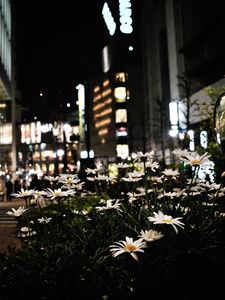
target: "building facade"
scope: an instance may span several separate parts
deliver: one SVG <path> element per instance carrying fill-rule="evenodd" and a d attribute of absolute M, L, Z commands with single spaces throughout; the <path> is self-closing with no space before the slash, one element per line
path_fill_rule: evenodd
<path fill-rule="evenodd" d="M 141 65 L 139 44 L 137 40 L 137 14 L 135 1 L 127 0 L 109 1 L 111 0 L 102 3 L 102 14 L 104 30 L 104 46 L 102 50 L 102 76 L 94 80 L 93 85 L 93 96 L 89 103 L 90 109 L 89 114 L 90 118 L 90 145 L 94 152 L 96 159 L 112 161 L 124 159 L 127 159 L 133 151 L 143 150 L 144 144 L 144 136 L 143 101 L 141 84 Z"/>
<path fill-rule="evenodd" d="M 0 3 L 0 170 L 3 172 L 11 168 L 12 164 L 12 151 L 11 147 L 12 143 L 12 128 L 11 115 L 12 101 L 11 103 L 12 95 L 12 46 L 11 9 L 11 1 L 7 0 L 1 0 Z"/>
<path fill-rule="evenodd" d="M 216 0 L 212 5 L 203 1 L 167 0 L 141 0 L 141 29 L 140 33 L 142 46 L 143 84 L 145 119 L 145 137 L 147 150 L 153 150 L 167 162 L 171 163 L 171 149 L 180 144 L 185 135 L 188 135 L 190 142 L 187 146 L 193 151 L 196 145 L 202 145 L 201 140 L 203 136 L 200 127 L 200 122 L 209 115 L 202 115 L 201 109 L 203 105 L 210 106 L 211 100 L 207 92 L 208 88 L 222 89 L 224 85 L 224 51 L 225 47 L 224 32 L 224 18 L 225 8 L 224 1 Z M 206 136 L 211 129 L 209 123 L 213 121 L 211 117 L 204 131 Z"/>

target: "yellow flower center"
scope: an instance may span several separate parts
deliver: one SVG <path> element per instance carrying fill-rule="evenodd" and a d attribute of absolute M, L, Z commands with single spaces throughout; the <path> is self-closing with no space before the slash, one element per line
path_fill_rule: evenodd
<path fill-rule="evenodd" d="M 172 221 L 172 219 L 163 219 L 162 221 L 166 223 L 171 223 Z"/>
<path fill-rule="evenodd" d="M 125 248 L 126 250 L 132 252 L 136 250 L 137 248 L 135 245 L 131 244 L 127 244 Z"/>
<path fill-rule="evenodd" d="M 200 165 L 200 160 L 198 159 L 194 159 L 191 161 L 192 165 Z"/>

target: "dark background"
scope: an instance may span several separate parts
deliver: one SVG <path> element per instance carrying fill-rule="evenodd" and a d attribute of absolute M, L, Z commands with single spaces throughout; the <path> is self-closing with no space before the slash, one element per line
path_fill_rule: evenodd
<path fill-rule="evenodd" d="M 102 2 L 97 0 L 90 0 L 76 1 L 66 0 L 62 1 L 40 0 L 15 0 L 14 6 L 15 16 L 16 56 L 17 74 L 16 78 L 21 95 L 22 102 L 29 105 L 31 111 L 39 108 L 35 104 L 39 95 L 40 89 L 46 96 L 48 93 L 48 101 L 53 102 L 57 105 L 57 98 L 68 98 L 64 101 L 69 101 L 76 96 L 76 85 L 89 78 L 98 75 L 101 71 L 101 62 L 100 57 L 103 44 L 103 19 L 101 13 Z M 53 99 L 49 100 L 52 94 Z"/>

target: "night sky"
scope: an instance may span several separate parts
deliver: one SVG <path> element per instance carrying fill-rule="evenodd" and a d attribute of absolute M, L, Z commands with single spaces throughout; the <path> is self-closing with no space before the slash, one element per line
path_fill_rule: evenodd
<path fill-rule="evenodd" d="M 17 81 L 23 103 L 30 104 L 34 103 L 36 98 L 39 94 L 39 90 L 46 91 L 57 90 L 67 97 L 74 97 L 75 89 L 77 84 L 91 77 L 99 74 L 101 69 L 100 60 L 101 51 L 103 44 L 102 40 L 104 23 L 101 13 L 101 1 L 97 0 L 88 0 L 76 1 L 66 0 L 62 1 L 46 0 L 15 0 L 16 24 L 16 28 L 15 33 L 17 42 L 16 46 L 17 56 Z"/>

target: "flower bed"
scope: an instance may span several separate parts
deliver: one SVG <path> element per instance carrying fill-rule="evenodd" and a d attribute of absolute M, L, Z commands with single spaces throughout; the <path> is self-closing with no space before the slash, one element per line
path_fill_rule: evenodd
<path fill-rule="evenodd" d="M 21 242 L 21 249 L 10 248 L 10 252 L 0 257 L 0 270 L 1 300 L 12 299 L 133 299 L 175 299 L 183 300 L 200 298 L 214 299 L 220 296 L 225 280 L 221 274 L 225 265 L 225 222 L 223 173 L 220 184 L 198 179 L 199 168 L 209 165 L 210 161 L 207 153 L 201 156 L 198 153 L 177 149 L 173 152 L 178 158 L 180 163 L 174 168 L 161 169 L 159 163 L 155 161 L 154 152 L 144 153 L 140 152 L 134 153 L 132 163 L 118 163 L 118 175 L 114 177 L 99 173 L 97 169 L 86 169 L 87 181 L 82 183 L 77 174 L 63 174 L 56 177 L 45 177 L 50 186 L 42 191 L 23 190 L 13 196 L 24 198 L 25 206 L 7 213 L 18 219 L 18 235 Z"/>

